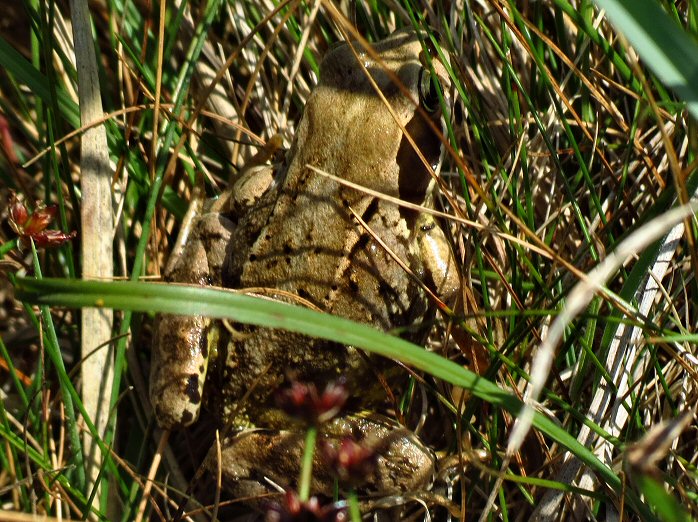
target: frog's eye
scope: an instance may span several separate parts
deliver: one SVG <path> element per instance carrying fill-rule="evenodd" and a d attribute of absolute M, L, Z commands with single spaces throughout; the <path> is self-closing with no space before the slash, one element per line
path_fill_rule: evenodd
<path fill-rule="evenodd" d="M 431 74 L 428 69 L 422 68 L 420 72 L 419 83 L 419 92 L 420 102 L 426 111 L 430 113 L 434 113 L 438 111 L 440 107 L 439 96 L 438 92 L 441 86 L 437 77 Z"/>

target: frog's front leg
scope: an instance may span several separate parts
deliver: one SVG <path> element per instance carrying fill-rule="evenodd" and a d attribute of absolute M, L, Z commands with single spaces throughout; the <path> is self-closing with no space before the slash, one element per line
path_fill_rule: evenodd
<path fill-rule="evenodd" d="M 155 321 L 150 378 L 150 399 L 159 425 L 164 428 L 190 425 L 197 420 L 202 403 L 203 389 L 207 371 L 210 352 L 208 334 L 211 320 L 202 316 L 159 314 Z M 164 280 L 169 282 L 221 286 L 221 269 L 234 224 L 222 214 L 213 212 L 192 218 L 189 234 L 184 240 L 178 237 L 179 250 L 174 258 L 169 261 Z"/>
<path fill-rule="evenodd" d="M 417 248 L 425 274 L 425 281 L 428 286 L 433 289 L 438 297 L 449 306 L 453 305 L 461 289 L 461 282 L 458 267 L 450 244 L 442 229 L 436 222 L 434 216 L 422 212 L 417 219 L 415 234 Z"/>

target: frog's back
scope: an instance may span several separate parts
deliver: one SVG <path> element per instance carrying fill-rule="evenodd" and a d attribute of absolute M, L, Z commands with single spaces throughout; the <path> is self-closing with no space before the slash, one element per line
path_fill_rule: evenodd
<path fill-rule="evenodd" d="M 403 133 L 395 118 L 405 127 L 414 114 L 414 103 L 392 81 L 378 64 L 364 57 L 369 71 L 386 99 L 381 99 L 346 44 L 330 52 L 323 62 L 320 81 L 309 99 L 288 157 L 288 165 L 277 181 L 279 188 L 264 200 L 266 223 L 248 249 L 238 254 L 235 263 L 236 285 L 243 287 L 270 287 L 296 294 L 324 311 L 387 329 L 403 325 L 425 309 L 415 310 L 415 303 L 421 296 L 418 286 L 404 270 L 370 234 L 376 234 L 396 257 L 418 272 L 411 231 L 416 216 L 394 204 L 341 184 L 317 172 L 310 167 L 389 196 L 400 197 L 402 178 L 398 159 L 403 142 Z M 376 47 L 386 65 L 403 83 L 408 92 L 415 93 L 421 64 L 417 58 L 419 43 L 414 33 L 400 33 Z M 422 201 L 429 179 L 427 174 L 422 187 Z M 366 230 L 356 216 L 368 225 Z"/>

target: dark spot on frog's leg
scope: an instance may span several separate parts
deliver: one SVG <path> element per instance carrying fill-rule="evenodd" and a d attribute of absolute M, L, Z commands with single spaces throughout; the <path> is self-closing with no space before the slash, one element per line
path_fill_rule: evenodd
<path fill-rule="evenodd" d="M 297 292 L 298 296 L 304 299 L 308 299 L 309 297 L 309 295 L 307 291 L 301 288 L 297 290 Z"/>
<path fill-rule="evenodd" d="M 257 257 L 255 254 L 250 254 L 248 258 L 249 261 L 252 262 L 256 261 Z"/>
<path fill-rule="evenodd" d="M 191 411 L 185 410 L 184 412 L 183 410 L 180 420 L 180 424 L 183 425 L 187 426 L 187 425 L 191 424 L 194 418 L 194 417 Z"/>
<path fill-rule="evenodd" d="M 199 349 L 201 354 L 203 358 L 207 358 L 208 356 L 208 341 L 207 336 L 202 335 L 199 340 Z M 203 374 L 203 370 L 201 370 L 202 372 Z"/>
<path fill-rule="evenodd" d="M 432 221 L 432 222 L 429 223 L 421 226 L 420 228 L 422 232 L 428 232 L 432 230 L 436 227 L 436 223 Z"/>
<path fill-rule="evenodd" d="M 192 404 L 199 404 L 201 401 L 201 395 L 199 389 L 199 375 L 190 375 L 187 380 L 187 383 L 185 392 L 187 396 Z"/>

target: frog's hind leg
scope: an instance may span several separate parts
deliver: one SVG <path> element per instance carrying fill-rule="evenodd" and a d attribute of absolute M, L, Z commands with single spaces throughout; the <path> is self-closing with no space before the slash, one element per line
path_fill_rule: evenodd
<path fill-rule="evenodd" d="M 210 357 L 209 338 L 211 320 L 201 316 L 161 314 L 156 318 L 151 361 L 150 384 L 150 399 L 159 425 L 164 428 L 171 428 L 190 425 L 198 419 L 203 400 L 203 391 Z M 216 212 L 194 217 L 186 226 L 190 229 L 174 261 L 168 263 L 165 279 L 170 282 L 195 284 L 203 286 L 220 285 L 222 264 L 233 226 L 228 219 Z"/>
<path fill-rule="evenodd" d="M 434 479 L 435 456 L 415 435 L 389 418 L 376 414 L 350 414 L 321 425 L 313 462 L 311 494 L 316 495 L 320 494 L 330 498 L 334 495 L 338 474 L 336 461 L 328 455 L 337 452 L 346 439 L 350 438 L 367 447 L 374 456 L 372 465 L 366 467 L 358 488 L 359 493 L 374 495 L 388 495 L 419 491 L 429 487 Z M 247 503 L 256 504 L 248 499 L 284 490 L 297 489 L 304 449 L 305 433 L 302 429 L 276 430 L 247 429 L 223 440 L 221 451 L 221 459 L 218 463 L 215 449 L 209 452 L 205 465 L 214 474 L 221 470 L 224 487 L 238 498 L 245 498 Z M 357 484 L 343 484 L 339 482 L 340 491 L 346 492 Z"/>

